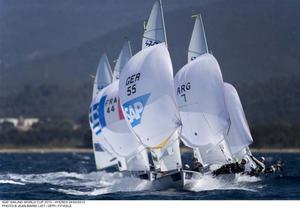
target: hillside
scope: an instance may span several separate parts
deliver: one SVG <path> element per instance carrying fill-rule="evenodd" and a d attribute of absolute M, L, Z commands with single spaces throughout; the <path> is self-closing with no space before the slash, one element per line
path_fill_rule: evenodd
<path fill-rule="evenodd" d="M 186 62 L 186 52 L 193 25 L 190 15 L 202 12 L 205 25 L 209 47 L 219 61 L 226 81 L 242 84 L 269 80 L 269 79 L 291 74 L 299 74 L 300 61 L 298 57 L 298 48 L 300 48 L 300 29 L 295 20 L 300 19 L 300 14 L 297 9 L 300 5 L 299 1 L 262 1 L 243 2 L 235 0 L 221 1 L 190 7 L 168 12 L 165 14 L 169 46 L 175 72 Z M 1 66 L 0 89 L 0 95 L 17 92 L 27 84 L 35 85 L 44 84 L 53 84 L 69 89 L 80 86 L 88 81 L 88 75 L 94 73 L 101 53 L 106 51 L 112 62 L 117 56 L 125 36 L 129 37 L 132 42 L 134 53 L 140 49 L 143 20 L 141 20 L 136 22 L 128 22 L 127 26 L 109 32 L 97 38 L 84 42 L 80 45 L 59 53 L 25 62 L 9 67 Z"/>

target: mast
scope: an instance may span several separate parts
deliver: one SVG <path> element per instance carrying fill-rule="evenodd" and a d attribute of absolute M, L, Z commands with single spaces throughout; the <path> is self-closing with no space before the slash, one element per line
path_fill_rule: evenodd
<path fill-rule="evenodd" d="M 161 14 L 162 24 L 163 25 L 164 37 L 166 46 L 168 47 L 167 40 L 166 31 L 165 27 L 164 16 L 163 11 L 162 4 L 161 0 L 159 0 Z"/>

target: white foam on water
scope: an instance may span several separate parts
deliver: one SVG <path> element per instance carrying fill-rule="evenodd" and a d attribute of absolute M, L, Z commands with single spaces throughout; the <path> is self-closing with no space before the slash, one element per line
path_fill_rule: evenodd
<path fill-rule="evenodd" d="M 199 192 L 203 191 L 222 190 L 240 190 L 253 192 L 257 192 L 257 190 L 252 188 L 253 187 L 249 188 L 249 184 L 242 183 L 237 180 L 238 179 L 228 181 L 224 180 L 221 179 L 217 177 L 213 177 L 210 175 L 204 175 L 201 179 L 195 180 L 195 183 L 190 187 L 190 191 Z"/>
<path fill-rule="evenodd" d="M 51 190 L 73 195 L 89 195 L 93 196 L 98 195 L 109 193 L 120 192 L 125 192 L 140 191 L 152 188 L 151 187 L 151 183 L 149 181 L 140 179 L 135 177 L 125 176 L 121 172 L 109 173 L 103 171 L 86 173 L 66 172 L 55 172 L 39 174 L 8 174 L 0 175 L 0 181 L 7 182 L 24 185 L 29 184 L 48 184 L 57 186 L 61 186 L 57 188 L 52 187 Z"/>
<path fill-rule="evenodd" d="M 250 182 L 248 183 L 252 182 L 256 182 L 261 181 L 261 178 L 253 176 L 243 175 L 238 174 L 236 177 L 236 182 Z"/>
<path fill-rule="evenodd" d="M 24 183 L 18 182 L 11 180 L 0 180 L 0 184 L 8 184 L 21 185 L 26 185 Z"/>
<path fill-rule="evenodd" d="M 0 183 L 7 184 L 25 185 L 28 184 L 48 184 L 59 187 L 49 187 L 50 190 L 72 195 L 95 196 L 105 194 L 119 192 L 133 192 L 149 190 L 147 191 L 153 191 L 150 181 L 124 175 L 123 173 L 119 172 L 110 173 L 103 171 L 84 173 L 68 172 L 62 171 L 60 172 L 54 172 L 38 174 L 14 174 L 10 173 L 6 174 L 0 174 Z M 204 175 L 201 179 L 195 180 L 194 184 L 190 187 L 190 191 L 196 192 L 218 190 L 240 190 L 254 192 L 261 188 L 256 182 L 260 181 L 260 178 L 247 176 L 237 175 L 235 179 L 228 181 L 219 179 L 210 175 Z"/>

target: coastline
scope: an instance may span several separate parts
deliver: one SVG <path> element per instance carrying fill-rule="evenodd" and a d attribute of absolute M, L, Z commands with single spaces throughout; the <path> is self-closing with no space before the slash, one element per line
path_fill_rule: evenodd
<path fill-rule="evenodd" d="M 93 150 L 89 148 L 5 148 L 1 149 L 0 147 L 0 154 L 3 153 L 52 153 L 93 153 Z M 280 148 L 282 149 L 276 148 L 250 148 L 253 153 L 300 153 L 300 148 Z M 187 148 L 181 148 L 181 152 L 186 153 L 191 152 L 191 149 Z"/>

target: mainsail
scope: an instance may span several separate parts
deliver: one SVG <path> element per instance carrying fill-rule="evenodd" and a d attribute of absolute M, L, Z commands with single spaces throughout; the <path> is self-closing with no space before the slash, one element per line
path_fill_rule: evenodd
<path fill-rule="evenodd" d="M 132 171 L 145 171 L 149 170 L 149 164 L 147 152 L 145 148 L 141 144 L 136 137 L 130 130 L 126 121 L 124 118 L 119 99 L 118 92 L 119 81 L 118 80 L 113 83 L 104 89 L 101 97 L 99 100 L 99 104 L 98 108 L 100 125 L 101 127 L 100 131 L 101 131 L 100 135 L 103 135 L 113 151 L 118 157 L 125 159 L 127 168 L 125 169 Z"/>
<path fill-rule="evenodd" d="M 230 116 L 231 124 L 226 140 L 228 141 L 231 151 L 233 155 L 238 155 L 242 151 L 245 155 L 246 153 L 246 149 L 253 141 L 249 128 L 243 109 L 239 96 L 236 90 L 232 85 L 228 83 L 224 83 L 224 88 L 226 105 Z"/>
<path fill-rule="evenodd" d="M 230 123 L 229 115 L 226 108 L 224 94 L 222 74 L 217 60 L 210 54 L 203 54 L 179 70 L 175 77 L 176 100 L 179 108 L 182 125 L 181 134 L 182 140 L 186 146 L 193 148 L 193 149 L 198 148 L 202 158 L 202 161 L 206 164 L 227 162 L 231 160 L 231 155 L 224 139 L 229 127 Z M 219 152 L 221 156 L 216 159 L 217 156 L 216 152 Z"/>
<path fill-rule="evenodd" d="M 160 145 L 165 139 L 170 137 L 179 127 L 179 117 L 175 101 L 174 93 L 173 72 L 172 65 L 169 53 L 165 44 L 158 44 L 158 45 L 144 49 L 131 58 L 125 67 L 120 77 L 119 90 L 121 103 L 125 117 L 129 124 L 129 125 L 144 145 L 152 148 Z"/>
<path fill-rule="evenodd" d="M 191 38 L 188 50 L 188 62 L 192 61 L 193 60 L 199 56 L 203 54 L 208 53 L 208 48 L 206 39 L 205 32 L 202 19 L 201 14 L 199 14 L 192 17 L 196 17 L 194 27 Z"/>
<path fill-rule="evenodd" d="M 118 80 L 116 79 L 120 79 L 119 78 L 121 71 L 124 67 L 128 61 L 132 56 L 131 45 L 130 47 L 130 42 L 127 40 L 123 45 L 122 49 L 117 60 L 116 64 L 114 68 L 113 75 L 113 81 Z"/>
<path fill-rule="evenodd" d="M 153 6 L 146 26 L 145 29 L 142 41 L 142 49 L 158 44 L 164 42 L 165 42 L 167 46 L 167 39 L 165 29 L 164 19 L 163 14 L 162 5 L 160 0 L 157 0 Z"/>
<path fill-rule="evenodd" d="M 97 92 L 98 92 L 105 87 L 109 85 L 112 81 L 112 74 L 111 67 L 108 60 L 107 55 L 104 53 L 101 57 L 98 65 L 96 74 L 94 82 L 93 93 L 93 97 L 95 96 Z"/>

